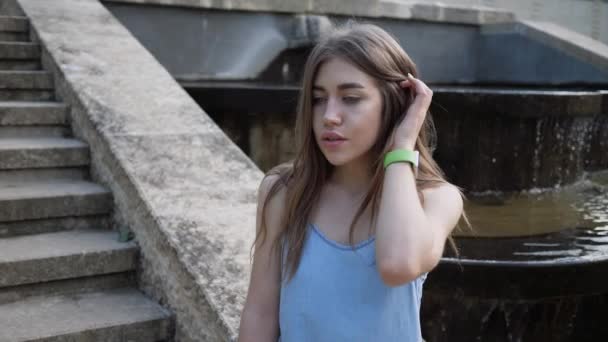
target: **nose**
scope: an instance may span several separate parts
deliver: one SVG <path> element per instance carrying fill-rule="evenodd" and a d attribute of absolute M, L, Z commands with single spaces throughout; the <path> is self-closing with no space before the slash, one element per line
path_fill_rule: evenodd
<path fill-rule="evenodd" d="M 327 102 L 324 113 L 323 118 L 323 122 L 324 126 L 334 126 L 342 124 L 342 115 L 341 108 L 338 103 L 330 98 Z"/>

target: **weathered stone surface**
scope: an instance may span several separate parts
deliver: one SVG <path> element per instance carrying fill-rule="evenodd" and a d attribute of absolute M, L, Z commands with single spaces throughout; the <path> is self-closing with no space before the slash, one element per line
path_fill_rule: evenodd
<path fill-rule="evenodd" d="M 0 101 L 14 101 L 18 100 L 29 101 L 46 101 L 54 99 L 54 92 L 50 90 L 12 90 L 0 89 Z"/>
<path fill-rule="evenodd" d="M 466 24 L 482 24 L 508 22 L 512 22 L 516 19 L 512 12 L 485 7 L 468 6 L 462 7 L 437 3 L 417 3 L 412 6 L 411 14 L 414 19 L 425 20 L 439 22 L 446 22 Z"/>
<path fill-rule="evenodd" d="M 68 107 L 63 103 L 51 102 L 38 102 L 16 101 L 12 102 L 8 101 L 4 101 L 0 103 L 0 126 L 29 125 L 62 125 L 67 124 L 67 111 Z"/>
<path fill-rule="evenodd" d="M 126 288 L 76 295 L 34 297 L 24 301 L 0 305 L 0 321 L 2 325 L 0 332 L 0 341 L 33 341 L 57 342 L 80 341 L 139 341 L 144 342 L 165 340 L 169 338 L 170 314 L 163 308 L 135 290 Z"/>
<path fill-rule="evenodd" d="M 374 0 L 371 1 L 367 0 L 353 0 L 349 1 L 347 6 L 343 1 L 327 0 L 310 0 L 310 11 L 319 14 L 329 14 L 352 15 L 361 16 L 378 17 L 378 4 L 382 1 Z M 295 12 L 295 7 L 290 10 Z M 298 1 L 290 1 L 292 4 Z"/>
<path fill-rule="evenodd" d="M 514 17 L 512 12 L 479 6 L 462 7 L 437 3 L 430 4 L 422 1 L 374 0 L 363 0 L 349 1 L 347 6 L 342 0 L 307 0 L 303 1 L 295 0 L 286 1 L 268 0 L 240 0 L 236 1 L 230 0 L 208 1 L 178 0 L 108 0 L 107 2 L 142 4 L 184 7 L 191 7 L 224 10 L 236 10 L 270 12 L 307 13 L 368 17 L 372 18 L 381 17 L 388 18 L 424 20 L 428 21 L 473 24 L 479 24 L 513 21 Z"/>
<path fill-rule="evenodd" d="M 89 143 L 91 150 L 93 179 L 99 179 L 111 188 L 115 200 L 116 218 L 120 224 L 132 229 L 141 248 L 141 287 L 177 312 L 176 339 L 182 341 L 214 341 L 236 339 L 250 273 L 249 254 L 254 235 L 256 190 L 263 174 L 227 137 L 146 50 L 95 0 L 61 0 L 55 1 L 19 0 L 43 46 L 43 64 L 55 74 L 58 94 L 70 107 L 75 135 Z"/>
<path fill-rule="evenodd" d="M 413 18 L 412 6 L 405 6 L 402 1 L 394 0 L 384 0 L 379 2 L 378 7 L 378 13 L 380 17 L 397 18 L 401 18 L 405 19 L 409 18 Z"/>
<path fill-rule="evenodd" d="M 29 40 L 29 34 L 24 32 L 0 32 L 0 41 L 17 42 L 25 42 Z"/>
<path fill-rule="evenodd" d="M 138 249 L 135 242 L 118 242 L 119 233 L 109 229 L 110 223 L 108 214 L 111 207 L 111 195 L 104 187 L 83 180 L 88 178 L 88 168 L 74 166 L 86 166 L 89 162 L 88 145 L 76 139 L 59 138 L 70 133 L 67 116 L 67 106 L 50 102 L 2 101 L 0 108 L 0 341 L 157 341 L 172 338 L 171 317 L 167 311 L 134 289 Z M 0 97 L 12 99 L 48 98 L 52 91 L 52 79 L 48 72 L 16 71 L 0 71 Z M 40 53 L 30 54 L 33 44 L 12 44 L 0 43 L 0 59 L 10 69 L 39 67 L 39 62 L 10 60 L 10 58 L 38 58 Z M 0 39 L 18 40 L 20 32 L 3 32 L 18 29 L 9 25 L 21 21 L 0 18 Z"/>
<path fill-rule="evenodd" d="M 0 126 L 0 139 L 5 138 L 12 138 L 33 137 L 66 137 L 70 135 L 70 129 L 66 126 Z"/>
<path fill-rule="evenodd" d="M 0 42 L 0 58 L 7 59 L 31 59 L 40 57 L 40 49 L 39 45 L 34 43 L 28 42 Z"/>
<path fill-rule="evenodd" d="M 109 217 L 105 215 L 89 215 L 91 216 L 73 217 L 49 218 L 34 220 L 27 220 L 12 222 L 0 222 L 0 238 L 22 235 L 45 233 L 67 230 L 84 229 L 97 229 L 110 226 Z"/>
<path fill-rule="evenodd" d="M 27 32 L 29 29 L 29 23 L 26 17 L 5 16 L 0 16 L 0 32 Z"/>
<path fill-rule="evenodd" d="M 0 14 L 6 16 L 22 16 L 24 15 L 22 10 L 21 9 L 18 5 L 16 0 L 2 0 L 4 1 L 0 1 Z"/>
<path fill-rule="evenodd" d="M 0 287 L 0 305 L 9 303 L 13 303 L 30 297 L 43 295 L 50 296 L 89 293 L 104 290 L 128 287 L 136 287 L 134 271 L 124 272 L 83 277 L 69 279 L 57 280 L 42 283 L 24 284 L 16 286 Z"/>
<path fill-rule="evenodd" d="M 45 71 L 0 71 L 0 89 L 25 89 L 29 90 L 38 89 L 49 89 L 53 88 L 51 75 Z"/>
<path fill-rule="evenodd" d="M 11 237 L 0 239 L 0 287 L 43 282 L 60 279 L 73 278 L 102 274 L 124 272 L 135 268 L 137 252 L 137 246 L 132 242 L 119 242 L 117 231 L 105 230 L 79 230 Z"/>
<path fill-rule="evenodd" d="M 17 184 L 21 182 L 32 181 L 37 182 L 41 181 L 60 180 L 83 180 L 88 179 L 89 172 L 87 167 L 60 167 L 56 168 L 46 168 L 28 169 L 6 170 L 0 170 L 0 184 Z"/>
<path fill-rule="evenodd" d="M 0 70 L 39 70 L 41 66 L 39 60 L 35 59 L 29 60 L 0 60 Z"/>
<path fill-rule="evenodd" d="M 112 0 L 112 2 L 119 2 L 143 4 L 163 5 L 167 6 L 194 7 L 233 10 L 258 11 L 296 12 L 310 11 L 313 7 L 314 0 L 289 1 L 277 0 L 257 0 L 255 1 L 247 0 L 164 0 Z"/>
<path fill-rule="evenodd" d="M 71 180 L 53 180 L 47 181 L 0 184 L 0 221 L 14 221 L 43 218 L 103 214 L 107 214 L 112 206 L 111 193 L 105 188 L 97 184 L 85 181 Z"/>
<path fill-rule="evenodd" d="M 87 144 L 77 139 L 46 137 L 34 137 L 30 138 L 0 138 L 0 169 L 14 169 L 37 168 L 62 167 L 81 166 L 89 164 L 89 150 Z"/>

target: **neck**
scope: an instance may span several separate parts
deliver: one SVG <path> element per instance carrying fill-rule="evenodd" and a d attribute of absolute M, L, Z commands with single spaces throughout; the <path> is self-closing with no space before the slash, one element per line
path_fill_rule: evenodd
<path fill-rule="evenodd" d="M 342 190 L 354 196 L 363 196 L 368 190 L 372 177 L 371 162 L 368 157 L 362 157 L 344 165 L 334 167 L 329 179 L 329 180 L 333 185 L 338 187 Z"/>

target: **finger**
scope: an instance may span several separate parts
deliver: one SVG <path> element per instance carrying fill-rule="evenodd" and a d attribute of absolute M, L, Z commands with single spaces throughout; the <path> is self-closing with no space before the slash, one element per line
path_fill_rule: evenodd
<path fill-rule="evenodd" d="M 421 81 L 417 79 L 410 73 L 408 73 L 408 80 L 414 87 L 417 93 L 420 93 L 422 89 L 422 81 Z"/>
<path fill-rule="evenodd" d="M 409 81 L 413 83 L 415 90 L 417 94 L 432 95 L 432 91 L 426 84 L 409 73 L 408 74 Z"/>
<path fill-rule="evenodd" d="M 404 88 L 408 88 L 412 86 L 413 85 L 409 80 L 406 80 L 399 82 L 399 86 Z"/>

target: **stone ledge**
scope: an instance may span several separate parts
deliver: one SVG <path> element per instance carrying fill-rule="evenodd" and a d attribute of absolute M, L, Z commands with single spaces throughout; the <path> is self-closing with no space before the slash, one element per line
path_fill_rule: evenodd
<path fill-rule="evenodd" d="M 126 3 L 149 5 L 153 5 L 234 11 L 246 11 L 269 12 L 294 13 L 298 14 L 307 13 L 324 15 L 355 16 L 374 18 L 406 19 L 439 22 L 480 25 L 489 23 L 508 22 L 516 20 L 513 12 L 481 6 L 457 6 L 438 3 L 428 3 L 417 1 L 381 0 L 350 0 L 347 7 L 340 0 L 293 0 L 289 1 L 271 0 L 223 0 L 217 1 L 203 0 L 106 0 L 103 2 Z"/>
<path fill-rule="evenodd" d="M 445 5 L 438 3 L 433 4 L 417 3 L 412 6 L 412 19 L 423 20 L 437 22 L 468 24 L 479 25 L 494 23 L 511 22 L 515 21 L 515 15 L 511 12 L 504 10 L 495 9 L 487 7 L 475 6 L 469 6 L 465 7 Z"/>
<path fill-rule="evenodd" d="M 115 212 L 115 223 L 119 228 L 128 227 L 133 230 L 140 248 L 141 264 L 139 284 L 151 296 L 171 308 L 176 316 L 176 341 L 223 341 L 236 339 L 250 276 L 249 254 L 255 231 L 256 191 L 263 174 L 221 130 L 143 46 L 96 0 L 18 0 L 30 20 L 32 33 L 41 46 L 43 66 L 53 73 L 57 94 L 69 107 L 72 127 L 75 135 L 90 146 L 93 179 L 111 189 Z"/>

